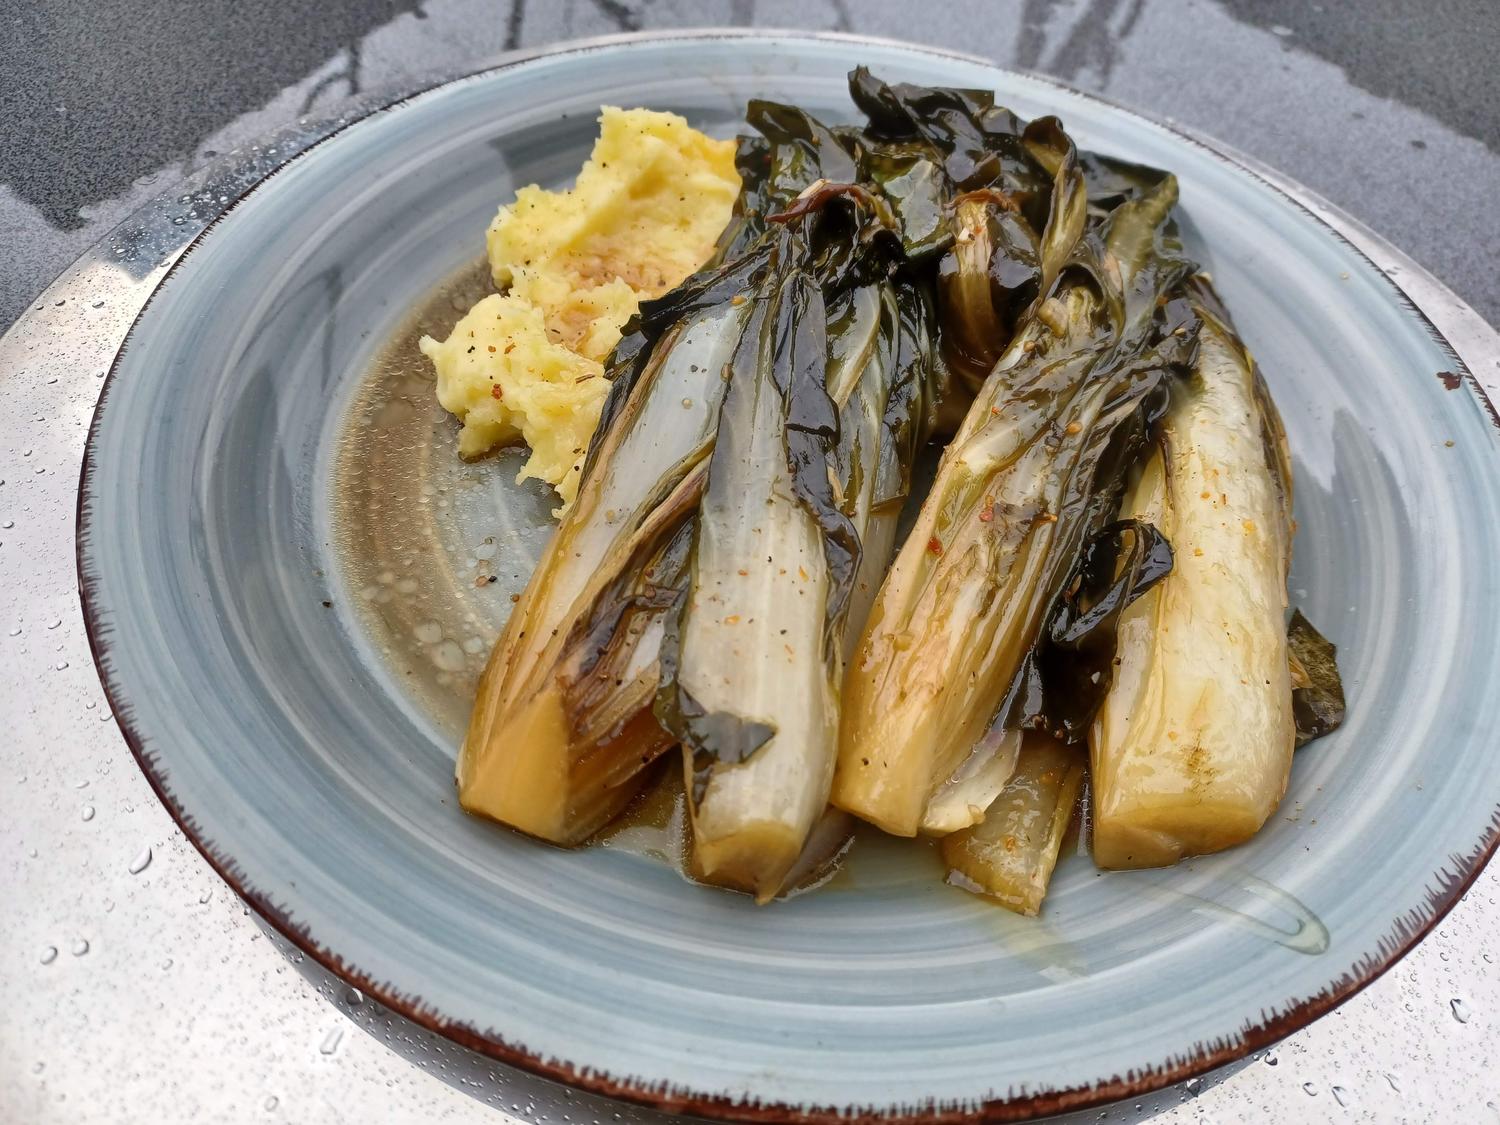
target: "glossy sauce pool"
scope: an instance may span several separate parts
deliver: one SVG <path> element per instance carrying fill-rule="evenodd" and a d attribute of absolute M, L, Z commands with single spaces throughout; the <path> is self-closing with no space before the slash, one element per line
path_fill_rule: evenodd
<path fill-rule="evenodd" d="M 478 676 L 552 528 L 550 491 L 538 482 L 514 483 L 523 455 L 514 448 L 469 464 L 456 455 L 457 422 L 437 404 L 432 366 L 416 345 L 423 334 L 444 338 L 473 303 L 493 290 L 482 259 L 440 285 L 381 348 L 347 414 L 335 464 L 335 527 L 344 580 L 361 612 L 362 623 L 397 679 L 458 745 L 466 725 Z"/>

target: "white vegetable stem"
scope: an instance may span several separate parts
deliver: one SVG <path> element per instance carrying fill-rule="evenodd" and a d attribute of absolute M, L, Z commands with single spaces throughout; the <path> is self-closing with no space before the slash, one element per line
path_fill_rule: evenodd
<path fill-rule="evenodd" d="M 1236 845 L 1253 835 L 1277 806 L 1286 787 L 1295 742 L 1284 618 L 1290 538 L 1280 425 L 1251 361 L 1230 326 L 1199 302 L 1203 322 L 1198 360 L 1189 385 L 1178 389 L 1164 424 L 1163 448 L 1150 461 L 1124 504 L 1124 514 L 1153 522 L 1174 547 L 1174 571 L 1124 613 L 1118 632 L 1118 659 L 1114 682 L 1091 733 L 1094 858 L 1104 867 L 1148 867 Z"/>
<path fill-rule="evenodd" d="M 768 357 L 755 372 L 744 370 L 731 386 L 717 440 L 714 469 L 726 468 L 734 487 L 709 487 L 700 507 L 696 559 L 680 636 L 679 683 L 705 711 L 765 724 L 772 733 L 744 762 L 716 766 L 694 809 L 695 862 L 705 878 L 766 896 L 776 893 L 825 805 L 832 773 L 837 706 L 824 645 L 830 576 L 820 526 L 793 492 L 786 442 L 786 406 L 770 376 Z M 694 764 L 691 748 L 685 756 L 691 792 Z"/>

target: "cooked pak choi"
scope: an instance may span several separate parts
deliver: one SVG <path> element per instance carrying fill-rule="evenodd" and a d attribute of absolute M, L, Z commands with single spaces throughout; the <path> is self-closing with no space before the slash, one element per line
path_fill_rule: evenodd
<path fill-rule="evenodd" d="M 1280 802 L 1286 787 L 1296 736 L 1285 614 L 1291 543 L 1291 479 L 1284 434 L 1263 380 L 1207 280 L 1198 276 L 1189 289 L 1201 325 L 1199 349 L 1190 378 L 1175 385 L 1156 445 L 1125 500 L 1125 513 L 1156 525 L 1172 542 L 1176 558 L 1172 573 L 1125 611 L 1118 627 L 1117 665 L 1112 685 L 1091 731 L 1094 858 L 1103 867 L 1148 867 L 1236 845 L 1254 834 Z"/>
<path fill-rule="evenodd" d="M 1122 203 L 1080 242 L 1052 293 L 1040 297 L 981 389 L 943 458 L 932 489 L 879 594 L 848 672 L 834 803 L 896 835 L 913 835 L 922 828 L 930 805 L 952 778 L 980 771 L 973 757 L 1006 752 L 1007 739 L 986 737 L 988 730 L 1048 724 L 1036 698 L 1034 653 L 1087 544 L 1114 516 L 1123 475 L 1164 403 L 1168 381 L 1192 352 L 1196 324 L 1174 291 L 1190 268 L 1170 223 L 1176 183 L 1168 176 L 1143 196 Z M 1059 168 L 1059 176 L 1082 180 L 1071 156 Z"/>
<path fill-rule="evenodd" d="M 462 806 L 558 844 L 580 844 L 616 816 L 663 768 L 680 770 L 691 832 L 690 873 L 766 900 L 803 888 L 848 847 L 856 817 L 896 835 L 938 835 L 955 882 L 1022 913 L 1037 913 L 1087 775 L 1095 859 L 1104 867 L 1147 866 L 1238 843 L 1255 832 L 1282 798 L 1293 748 L 1338 726 L 1345 707 L 1332 647 L 1299 613 L 1285 624 L 1291 485 L 1284 431 L 1263 382 L 1206 277 L 1194 274 L 1173 220 L 1178 185 L 1169 173 L 1078 150 L 1055 117 L 1024 123 L 985 92 L 886 84 L 860 68 L 849 79 L 863 123 L 830 128 L 795 107 L 753 101 L 737 161 L 743 191 L 711 261 L 669 295 L 643 303 L 607 364 L 611 385 L 577 493 L 486 666 L 457 769 Z M 952 435 L 904 543 L 897 530 L 923 444 Z"/>

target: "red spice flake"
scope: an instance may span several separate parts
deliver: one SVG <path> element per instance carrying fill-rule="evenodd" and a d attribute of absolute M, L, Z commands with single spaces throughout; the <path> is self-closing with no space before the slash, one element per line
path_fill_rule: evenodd
<path fill-rule="evenodd" d="M 737 573 L 741 576 L 748 576 L 749 573 L 747 569 L 740 568 Z"/>
<path fill-rule="evenodd" d="M 1065 433 L 1069 435 L 1075 435 L 1081 432 L 1082 426 L 1076 421 L 1071 421 L 1065 427 Z"/>
<path fill-rule="evenodd" d="M 487 351 L 490 353 L 495 353 L 497 349 L 494 345 L 487 345 Z"/>
<path fill-rule="evenodd" d="M 986 496 L 984 506 L 978 515 L 979 521 L 987 523 L 992 522 L 995 514 L 994 509 L 994 499 L 990 496 Z"/>
<path fill-rule="evenodd" d="M 940 539 L 933 535 L 928 541 L 927 546 L 927 550 L 934 555 L 941 556 L 943 552 L 943 545 Z"/>
<path fill-rule="evenodd" d="M 723 620 L 725 624 L 730 625 L 738 624 L 740 620 L 740 616 L 736 614 L 732 614 L 725 617 Z"/>
<path fill-rule="evenodd" d="M 807 581 L 809 576 L 803 567 L 799 565 L 798 570 L 798 575 L 802 581 Z"/>
<path fill-rule="evenodd" d="M 492 398 L 498 400 L 503 399 L 503 392 L 501 386 L 498 384 L 492 384 L 490 392 Z"/>
<path fill-rule="evenodd" d="M 516 345 L 512 339 L 505 347 L 502 354 L 510 354 L 514 349 Z"/>

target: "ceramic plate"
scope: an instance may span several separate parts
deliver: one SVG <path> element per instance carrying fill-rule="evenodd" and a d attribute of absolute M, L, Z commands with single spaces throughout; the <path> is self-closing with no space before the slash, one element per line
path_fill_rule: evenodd
<path fill-rule="evenodd" d="M 1500 784 L 1496 558 L 1500 553 L 1500 445 L 1493 410 L 1436 331 L 1355 248 L 1251 171 L 1164 126 L 1047 82 L 934 51 L 836 39 L 704 35 L 559 49 L 444 85 L 349 125 L 258 186 L 202 235 L 161 284 L 120 353 L 94 422 L 80 499 L 80 577 L 100 668 L 124 731 L 167 806 L 226 879 L 311 954 L 396 1009 L 473 1047 L 591 1089 L 704 1114 L 768 1118 L 1025 1116 L 1141 1092 L 1238 1057 L 1326 1011 L 1385 968 L 1449 907 L 1494 847 Z M 1194 251 L 1211 267 L 1284 412 L 1297 471 L 1295 601 L 1339 644 L 1351 718 L 1339 733 L 1298 753 L 1285 805 L 1251 845 L 1164 871 L 1100 874 L 1082 854 L 1063 860 L 1041 918 L 1026 921 L 946 887 L 911 848 L 869 846 L 835 887 L 769 908 L 684 882 L 639 839 L 571 853 L 544 847 L 458 812 L 451 777 L 464 691 L 547 533 L 546 497 L 513 484 L 514 459 L 458 466 L 429 389 L 398 362 L 415 332 L 452 322 L 489 217 L 520 184 L 562 184 L 586 157 L 600 104 L 670 108 L 717 134 L 732 135 L 750 96 L 789 100 L 830 118 L 850 117 L 843 76 L 859 63 L 890 79 L 990 88 L 1024 117 L 1058 113 L 1081 145 L 1176 170 Z"/>

